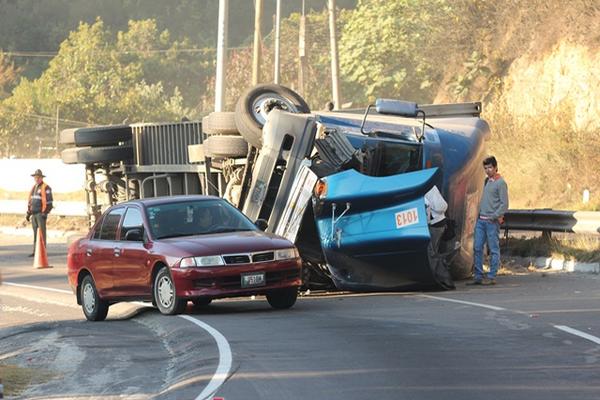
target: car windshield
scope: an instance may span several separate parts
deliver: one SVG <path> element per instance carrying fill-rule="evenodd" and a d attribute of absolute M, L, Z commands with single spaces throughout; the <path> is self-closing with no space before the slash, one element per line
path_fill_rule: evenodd
<path fill-rule="evenodd" d="M 146 208 L 152 236 L 158 239 L 219 233 L 256 230 L 258 229 L 251 221 L 238 210 L 224 200 L 217 199 L 193 200 L 162 204 Z"/>

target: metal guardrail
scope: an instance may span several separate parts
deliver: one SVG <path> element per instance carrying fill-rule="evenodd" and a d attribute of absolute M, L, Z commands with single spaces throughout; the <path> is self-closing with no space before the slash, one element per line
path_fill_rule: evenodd
<path fill-rule="evenodd" d="M 509 210 L 505 215 L 505 221 L 501 228 L 507 231 L 514 230 L 541 231 L 548 236 L 552 232 L 565 232 L 581 234 L 596 235 L 600 236 L 600 212 L 580 211 L 567 211 L 547 209 L 533 209 L 529 210 Z"/>

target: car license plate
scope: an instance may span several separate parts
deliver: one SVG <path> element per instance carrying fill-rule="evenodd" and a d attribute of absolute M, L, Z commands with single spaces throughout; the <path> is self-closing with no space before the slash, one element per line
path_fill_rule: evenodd
<path fill-rule="evenodd" d="M 244 288 L 253 287 L 264 286 L 266 282 L 265 277 L 265 272 L 260 272 L 256 273 L 249 273 L 241 275 L 241 287 Z"/>

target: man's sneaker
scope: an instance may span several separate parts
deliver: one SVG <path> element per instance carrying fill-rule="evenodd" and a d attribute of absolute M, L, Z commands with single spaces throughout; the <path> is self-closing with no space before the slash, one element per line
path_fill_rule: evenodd
<path fill-rule="evenodd" d="M 496 283 L 495 279 L 489 279 L 485 281 L 482 283 L 485 285 L 495 285 Z"/>
<path fill-rule="evenodd" d="M 482 280 L 478 279 L 476 279 L 474 280 L 466 283 L 467 286 L 482 285 Z"/>

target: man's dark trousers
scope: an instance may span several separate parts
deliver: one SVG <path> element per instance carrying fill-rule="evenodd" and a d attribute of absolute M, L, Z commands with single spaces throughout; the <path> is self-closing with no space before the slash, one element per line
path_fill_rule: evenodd
<path fill-rule="evenodd" d="M 37 232 L 38 227 L 40 228 L 43 240 L 45 246 L 47 246 L 46 235 L 46 225 L 47 215 L 42 213 L 34 213 L 31 217 L 32 226 L 34 235 L 33 250 L 34 254 L 36 250 Z"/>

